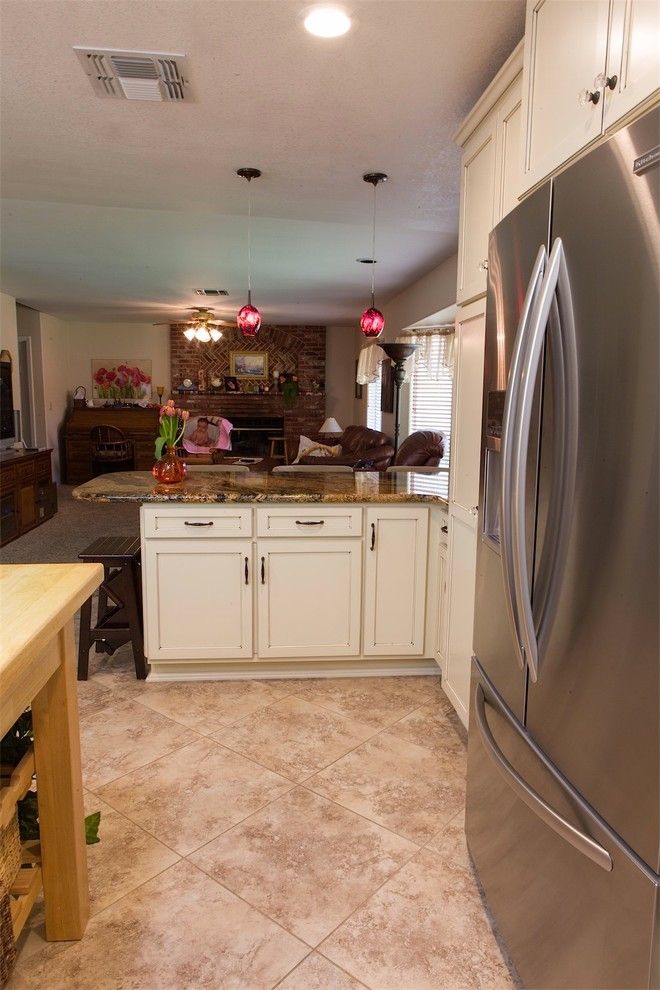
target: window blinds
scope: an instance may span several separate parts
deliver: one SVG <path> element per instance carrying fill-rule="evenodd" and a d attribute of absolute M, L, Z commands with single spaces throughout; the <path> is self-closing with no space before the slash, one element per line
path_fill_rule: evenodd
<path fill-rule="evenodd" d="M 426 363 L 416 362 L 410 384 L 410 431 L 425 430 L 438 430 L 444 433 L 446 439 L 444 456 L 441 463 L 443 468 L 449 468 L 450 454 L 452 396 L 452 378 L 450 374 L 444 375 L 437 381 L 431 378 Z M 431 337 L 430 348 L 430 365 L 437 368 L 444 360 L 444 349 L 451 345 L 452 337 L 444 334 L 435 334 Z"/>
<path fill-rule="evenodd" d="M 367 426 L 372 429 L 380 431 L 382 422 L 381 409 L 381 382 L 380 365 L 378 371 L 378 375 L 375 381 L 367 384 Z"/>

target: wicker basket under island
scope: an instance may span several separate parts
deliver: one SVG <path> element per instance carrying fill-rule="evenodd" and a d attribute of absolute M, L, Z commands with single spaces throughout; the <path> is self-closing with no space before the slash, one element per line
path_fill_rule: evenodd
<path fill-rule="evenodd" d="M 0 739 L 8 732 L 27 708 L 31 708 L 34 743 L 15 766 L 0 769 L 0 944 L 2 948 L 0 979 L 6 979 L 13 963 L 13 943 L 20 932 L 43 884 L 47 940 L 70 940 L 82 938 L 89 915 L 89 907 L 75 666 L 73 616 L 100 584 L 104 573 L 100 564 L 37 564 L 33 565 L 0 565 L 0 626 L 3 630 L 0 658 Z M 38 786 L 40 843 L 20 843 L 15 805 L 30 790 L 35 772 Z"/>

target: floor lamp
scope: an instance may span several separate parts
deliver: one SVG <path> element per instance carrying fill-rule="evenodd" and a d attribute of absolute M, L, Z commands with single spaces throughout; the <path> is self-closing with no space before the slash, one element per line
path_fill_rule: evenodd
<path fill-rule="evenodd" d="M 381 348 L 394 363 L 395 407 L 395 420 L 394 439 L 395 455 L 398 449 L 400 424 L 399 420 L 400 412 L 400 392 L 405 379 L 405 362 L 417 349 L 419 344 L 395 343 L 378 344 Z"/>

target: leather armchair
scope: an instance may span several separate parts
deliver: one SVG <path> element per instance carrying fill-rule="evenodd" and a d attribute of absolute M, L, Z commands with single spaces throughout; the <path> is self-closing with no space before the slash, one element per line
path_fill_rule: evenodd
<path fill-rule="evenodd" d="M 444 433 L 432 431 L 417 431 L 409 436 L 400 446 L 392 463 L 397 466 L 403 465 L 408 466 L 437 466 L 444 455 Z"/>
<path fill-rule="evenodd" d="M 385 471 L 389 465 L 394 454 L 393 440 L 386 434 L 363 426 L 353 425 L 347 427 L 342 436 L 337 438 L 342 447 L 342 455 L 331 460 L 334 465 L 347 465 L 356 470 L 362 470 Z M 319 458 L 311 457 L 301 457 L 299 463 L 305 465 L 319 465 Z"/>

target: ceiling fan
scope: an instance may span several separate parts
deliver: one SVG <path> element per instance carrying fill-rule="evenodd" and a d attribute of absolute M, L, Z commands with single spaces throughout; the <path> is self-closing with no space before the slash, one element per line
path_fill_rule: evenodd
<path fill-rule="evenodd" d="M 223 337 L 222 332 L 218 328 L 222 326 L 228 326 L 235 325 L 228 321 L 215 318 L 214 310 L 206 307 L 191 307 L 192 316 L 186 320 L 170 322 L 185 324 L 184 335 L 189 341 L 197 340 L 204 343 L 212 341 L 217 342 Z M 169 324 L 154 324 L 156 325 L 171 325 Z"/>

